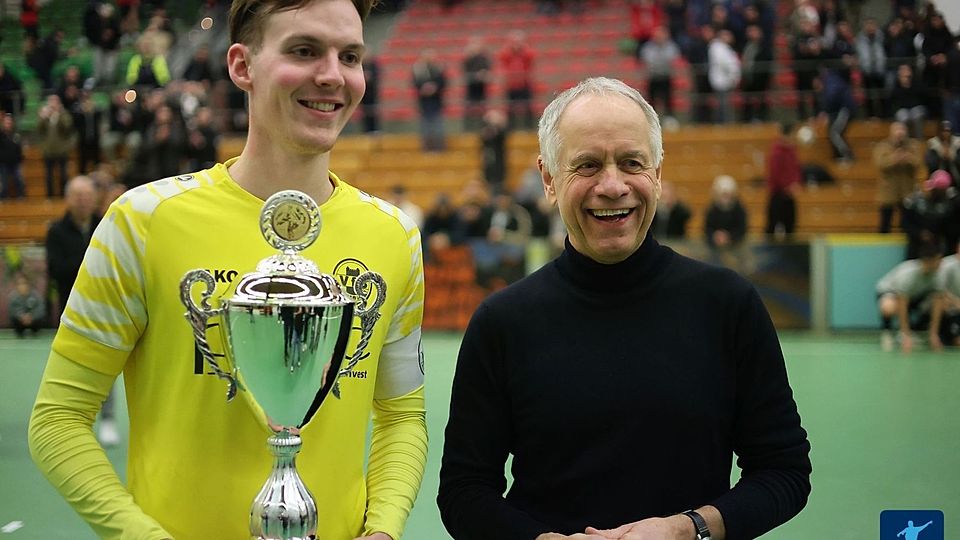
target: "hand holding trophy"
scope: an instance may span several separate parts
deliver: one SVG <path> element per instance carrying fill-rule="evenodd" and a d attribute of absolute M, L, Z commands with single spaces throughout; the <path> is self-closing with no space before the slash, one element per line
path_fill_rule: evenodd
<path fill-rule="evenodd" d="M 305 193 L 289 190 L 276 193 L 265 202 L 260 218 L 260 227 L 266 241 L 281 252 L 259 262 L 255 271 L 242 277 L 233 296 L 214 308 L 209 304 L 215 285 L 213 276 L 206 270 L 191 270 L 181 280 L 181 298 L 199 350 L 210 370 L 228 383 L 227 400 L 231 400 L 239 392 L 258 417 L 265 417 L 274 434 L 267 441 L 275 460 L 272 472 L 251 506 L 250 535 L 261 540 L 303 540 L 316 537 L 318 514 L 314 499 L 295 469 L 295 457 L 301 446 L 299 430 L 309 422 L 330 393 L 339 399 L 338 377 L 354 365 L 342 366 L 355 313 L 360 318 L 361 335 L 353 359 L 359 358 L 369 341 L 386 294 L 386 283 L 380 275 L 369 271 L 355 279 L 356 300 L 343 291 L 334 277 L 320 272 L 315 263 L 298 254 L 317 239 L 321 226 L 319 206 Z M 214 357 L 206 339 L 207 320 L 220 315 L 225 333 L 225 353 L 230 367 L 223 368 Z M 193 290 L 197 282 L 205 285 L 196 303 Z"/>

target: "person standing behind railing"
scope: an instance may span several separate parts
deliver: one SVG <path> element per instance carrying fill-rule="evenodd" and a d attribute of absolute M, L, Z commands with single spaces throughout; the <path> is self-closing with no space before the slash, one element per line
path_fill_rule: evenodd
<path fill-rule="evenodd" d="M 8 195 L 6 190 L 11 190 L 10 197 L 25 197 L 25 185 L 21 170 L 21 166 L 24 158 L 22 139 L 16 128 L 13 116 L 9 114 L 4 114 L 0 126 L 0 199 Z"/>

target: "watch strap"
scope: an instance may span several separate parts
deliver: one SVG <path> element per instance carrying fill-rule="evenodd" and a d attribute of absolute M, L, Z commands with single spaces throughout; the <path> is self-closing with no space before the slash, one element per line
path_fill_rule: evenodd
<path fill-rule="evenodd" d="M 697 535 L 697 540 L 711 540 L 711 535 L 706 522 L 702 516 L 697 512 L 693 510 L 688 510 L 681 513 L 691 519 L 695 527 Z"/>

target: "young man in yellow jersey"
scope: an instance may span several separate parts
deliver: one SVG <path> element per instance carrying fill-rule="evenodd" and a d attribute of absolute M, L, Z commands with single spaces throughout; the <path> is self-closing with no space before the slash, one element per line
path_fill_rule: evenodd
<path fill-rule="evenodd" d="M 318 240 L 302 253 L 351 292 L 352 279 L 367 269 L 382 274 L 388 290 L 365 355 L 340 381 L 342 399 L 327 399 L 306 429 L 297 467 L 321 511 L 317 538 L 386 540 L 399 538 L 421 482 L 427 447 L 420 343 L 423 285 L 419 230 L 397 209 L 346 184 L 328 169 L 331 148 L 364 94 L 362 25 L 373 0 L 234 0 L 230 16 L 232 44 L 226 56 L 231 79 L 249 95 L 250 128 L 242 155 L 197 173 L 160 180 L 132 190 L 115 202 L 96 231 L 62 318 L 32 416 L 29 436 L 32 455 L 46 476 L 100 537 L 149 539 L 246 538 L 249 507 L 272 466 L 265 444 L 266 429 L 243 403 L 226 403 L 223 382 L 210 373 L 199 359 L 179 295 L 179 280 L 192 268 L 207 268 L 217 280 L 214 298 L 230 298 L 240 277 L 273 251 L 262 238 L 257 220 L 264 200 L 279 190 L 298 189 L 319 202 L 324 223 Z M 127 484 L 122 484 L 94 438 L 90 425 L 118 374 L 124 374 L 130 418 Z M 360 334 L 355 322 L 347 351 L 354 351 Z M 207 329 L 211 345 L 220 343 L 218 326 Z M 365 436 L 373 416 L 369 458 L 365 454 Z"/>

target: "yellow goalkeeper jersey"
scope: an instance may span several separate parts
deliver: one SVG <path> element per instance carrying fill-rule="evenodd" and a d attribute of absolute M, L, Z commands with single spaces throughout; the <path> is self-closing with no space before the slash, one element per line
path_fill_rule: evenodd
<path fill-rule="evenodd" d="M 244 273 L 253 271 L 257 263 L 274 252 L 261 235 L 258 219 L 263 202 L 238 186 L 227 173 L 231 161 L 194 174 L 161 180 L 131 190 L 114 203 L 93 236 L 52 348 L 56 353 L 101 373 L 124 376 L 130 421 L 127 487 L 138 506 L 177 539 L 246 539 L 250 504 L 268 476 L 273 461 L 265 442 L 269 431 L 240 398 L 228 403 L 225 398 L 226 385 L 201 362 L 179 295 L 181 278 L 192 268 L 208 269 L 218 284 L 213 298 L 228 298 Z M 320 514 L 319 539 L 351 539 L 367 530 L 382 530 L 397 537 L 417 490 L 402 501 L 369 501 L 364 471 L 366 435 L 374 405 L 422 391 L 423 369 L 420 336 L 423 301 L 423 278 L 419 231 L 411 220 L 394 207 L 339 180 L 331 173 L 335 188 L 331 197 L 321 206 L 322 230 L 316 242 L 302 253 L 352 292 L 352 280 L 366 269 L 381 273 L 387 284 L 386 299 L 366 352 L 349 374 L 340 378 L 341 400 L 329 398 L 303 431 L 303 446 L 297 460 L 298 470 L 315 497 Z M 223 354 L 218 318 L 213 318 L 207 335 L 215 353 Z M 424 456 L 410 455 L 400 468 L 412 468 L 418 487 Z M 357 319 L 346 351 L 353 353 L 360 335 Z M 365 523 L 365 518 L 384 521 L 376 524 Z"/>

